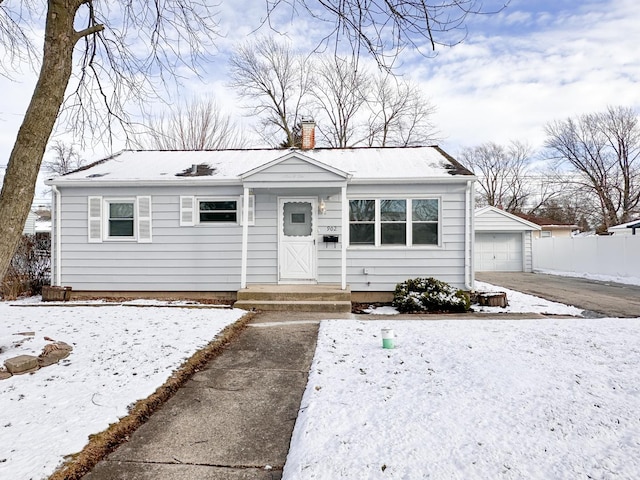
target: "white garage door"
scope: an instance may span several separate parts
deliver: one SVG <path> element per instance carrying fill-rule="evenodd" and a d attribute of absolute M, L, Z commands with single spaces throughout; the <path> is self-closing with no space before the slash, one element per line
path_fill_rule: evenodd
<path fill-rule="evenodd" d="M 476 233 L 475 240 L 475 271 L 523 271 L 523 250 L 522 246 L 523 242 L 521 233 Z"/>

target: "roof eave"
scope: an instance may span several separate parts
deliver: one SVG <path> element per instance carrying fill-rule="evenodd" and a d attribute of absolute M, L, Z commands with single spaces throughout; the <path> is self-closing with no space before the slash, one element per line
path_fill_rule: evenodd
<path fill-rule="evenodd" d="M 223 179 L 219 178 L 215 179 L 208 177 L 197 177 L 195 178 L 165 179 L 148 180 L 142 179 L 98 180 L 94 179 L 68 179 L 58 178 L 46 180 L 44 185 L 62 187 L 114 187 L 138 185 L 139 186 L 205 186 L 228 185 L 242 185 L 240 178 L 227 178 Z"/>

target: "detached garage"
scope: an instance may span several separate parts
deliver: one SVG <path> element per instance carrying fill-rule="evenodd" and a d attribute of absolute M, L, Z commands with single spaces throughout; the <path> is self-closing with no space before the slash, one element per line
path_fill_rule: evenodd
<path fill-rule="evenodd" d="M 475 227 L 475 247 L 474 251 L 475 263 L 475 271 L 481 271 L 532 272 L 532 231 L 541 229 L 541 227 L 535 224 L 497 208 L 490 206 L 476 210 L 474 219 Z"/>

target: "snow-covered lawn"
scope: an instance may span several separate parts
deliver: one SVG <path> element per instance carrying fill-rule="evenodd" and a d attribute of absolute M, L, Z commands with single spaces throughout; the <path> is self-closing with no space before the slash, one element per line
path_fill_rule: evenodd
<path fill-rule="evenodd" d="M 624 284 L 635 285 L 640 286 L 640 277 L 615 276 L 613 275 L 596 274 L 584 272 L 570 272 L 553 270 L 543 269 L 536 269 L 535 272 L 545 274 L 589 279 L 590 280 L 595 280 L 605 282 L 610 282 Z"/>
<path fill-rule="evenodd" d="M 483 282 L 475 281 L 475 290 L 483 292 L 504 292 L 507 294 L 508 306 L 504 308 L 500 307 L 492 307 L 473 305 L 472 309 L 477 312 L 490 313 L 537 313 L 551 315 L 559 315 L 580 316 L 583 310 L 578 308 L 515 291 Z M 373 307 L 363 310 L 366 313 L 374 315 L 395 315 L 399 313 L 398 310 L 390 306 L 383 306 L 381 307 Z"/>
<path fill-rule="evenodd" d="M 463 320 L 423 321 L 379 320 L 333 320 L 321 322 L 317 349 L 294 432 L 283 476 L 284 480 L 305 479 L 497 479 L 640 479 L 640 319 L 541 319 L 535 320 Z M 396 349 L 382 349 L 381 327 L 393 328 L 396 335 Z"/>
<path fill-rule="evenodd" d="M 0 366 L 8 358 L 23 354 L 39 356 L 45 343 L 44 336 L 73 345 L 72 354 L 58 364 L 41 369 L 33 374 L 17 375 L 0 382 L 0 478 L 14 480 L 47 478 L 67 455 L 80 451 L 88 441 L 88 435 L 100 432 L 127 414 L 127 407 L 136 401 L 147 397 L 168 379 L 173 371 L 198 350 L 213 340 L 223 328 L 239 319 L 245 312 L 241 310 L 193 309 L 154 306 L 142 308 L 128 306 L 54 307 L 17 307 L 0 301 Z M 22 332 L 35 332 L 34 336 L 15 335 Z"/>
<path fill-rule="evenodd" d="M 488 313 L 538 313 L 550 315 L 560 315 L 581 316 L 583 310 L 572 306 L 548 300 L 542 298 L 479 281 L 475 281 L 475 289 L 484 292 L 506 292 L 509 305 L 504 308 L 501 307 L 473 306 L 473 311 Z"/>

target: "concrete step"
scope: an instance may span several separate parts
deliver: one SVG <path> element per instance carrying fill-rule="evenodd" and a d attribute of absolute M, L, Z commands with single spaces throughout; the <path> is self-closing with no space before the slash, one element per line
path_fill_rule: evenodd
<path fill-rule="evenodd" d="M 351 301 L 351 293 L 349 288 L 342 290 L 340 286 L 330 285 L 251 285 L 246 288 L 242 289 L 237 292 L 237 300 L 242 301 L 248 300 L 255 301 L 278 301 L 282 302 L 295 301 L 325 301 L 330 302 Z"/>
<path fill-rule="evenodd" d="M 329 312 L 342 313 L 351 311 L 351 302 L 347 300 L 334 301 L 316 300 L 237 300 L 233 307 L 248 310 L 254 309 L 264 311 L 286 311 L 309 312 Z"/>

